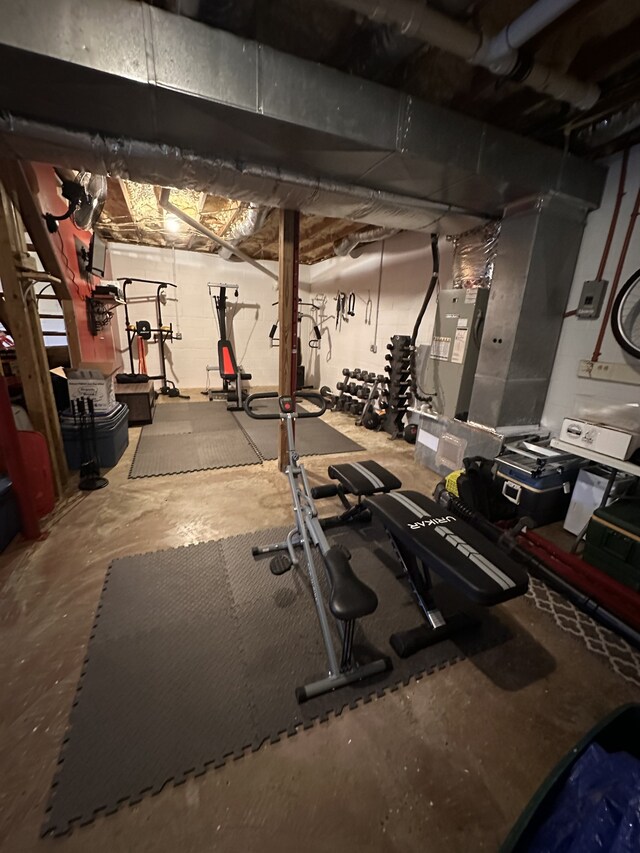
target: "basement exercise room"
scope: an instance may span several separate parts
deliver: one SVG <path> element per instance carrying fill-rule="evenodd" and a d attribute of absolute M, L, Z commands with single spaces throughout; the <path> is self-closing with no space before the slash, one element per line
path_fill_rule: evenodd
<path fill-rule="evenodd" d="M 19 853 L 640 853 L 640 0 L 270 0 L 96 0 L 0 1 L 0 852 Z"/>

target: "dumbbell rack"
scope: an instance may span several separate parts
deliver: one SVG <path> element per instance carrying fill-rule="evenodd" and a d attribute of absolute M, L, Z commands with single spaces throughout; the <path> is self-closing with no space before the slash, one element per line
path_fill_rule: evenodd
<path fill-rule="evenodd" d="M 381 399 L 381 406 L 386 410 L 382 422 L 382 428 L 395 439 L 403 435 L 404 429 L 404 420 L 409 403 L 410 395 L 410 337 L 406 335 L 394 335 L 387 347 L 388 353 L 385 357 L 387 364 L 384 369 L 387 376 Z"/>
<path fill-rule="evenodd" d="M 335 385 L 339 393 L 333 407 L 334 411 L 343 411 L 360 419 L 377 393 L 378 376 L 360 369 L 352 369 L 344 368 L 342 372 L 344 379 Z M 346 381 L 350 379 L 357 380 L 363 384 L 360 384 L 356 381 Z"/>

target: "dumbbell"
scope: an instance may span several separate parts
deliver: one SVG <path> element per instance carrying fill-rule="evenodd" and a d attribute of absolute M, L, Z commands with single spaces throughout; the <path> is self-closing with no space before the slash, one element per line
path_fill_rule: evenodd
<path fill-rule="evenodd" d="M 381 415 L 371 409 L 364 418 L 362 422 L 363 426 L 367 429 L 372 430 L 377 430 L 381 425 Z"/>
<path fill-rule="evenodd" d="M 343 368 L 342 371 L 342 375 L 346 377 L 350 377 L 352 374 L 351 370 L 347 368 Z"/>
<path fill-rule="evenodd" d="M 362 372 L 364 372 L 360 369 L 356 369 L 352 372 L 351 376 L 359 381 L 362 377 Z"/>
<path fill-rule="evenodd" d="M 345 405 L 348 401 L 348 399 L 344 397 L 338 397 L 335 403 L 335 408 L 334 406 L 335 411 L 343 411 L 345 407 Z"/>
<path fill-rule="evenodd" d="M 410 350 L 410 344 L 405 342 L 393 343 L 393 342 L 386 345 L 386 349 L 390 351 L 399 350 L 397 349 L 406 350 Z"/>
<path fill-rule="evenodd" d="M 364 410 L 365 403 L 361 401 L 356 404 L 353 409 L 353 412 L 356 416 L 360 416 Z"/>
<path fill-rule="evenodd" d="M 410 381 L 393 381 L 389 383 L 388 390 L 392 393 L 405 394 L 410 387 Z"/>
<path fill-rule="evenodd" d="M 358 386 L 356 382 L 351 382 L 346 389 L 350 395 L 355 396 L 357 391 Z"/>
<path fill-rule="evenodd" d="M 336 387 L 338 391 L 342 392 L 346 391 L 346 383 L 341 381 L 336 383 Z"/>
<path fill-rule="evenodd" d="M 397 381 L 404 382 L 408 380 L 410 376 L 410 371 L 408 368 L 406 369 L 397 370 L 387 366 L 384 371 L 390 374 L 390 381 L 396 380 Z"/>

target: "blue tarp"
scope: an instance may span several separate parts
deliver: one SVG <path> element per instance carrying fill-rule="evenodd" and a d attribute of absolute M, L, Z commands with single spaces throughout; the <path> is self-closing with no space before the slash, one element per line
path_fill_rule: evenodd
<path fill-rule="evenodd" d="M 566 783 L 553 804 L 552 813 L 536 833 L 528 849 L 529 853 L 612 853 L 640 853 L 640 761 L 625 752 L 609 753 L 594 742 L 576 762 Z"/>

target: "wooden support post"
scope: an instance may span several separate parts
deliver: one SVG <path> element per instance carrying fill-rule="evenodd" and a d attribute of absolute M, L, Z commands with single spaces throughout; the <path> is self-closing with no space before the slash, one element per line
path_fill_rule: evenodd
<path fill-rule="evenodd" d="M 3 284 L 4 296 L 4 307 L 14 341 L 19 370 L 28 411 L 35 429 L 45 436 L 50 454 L 56 494 L 62 496 L 68 473 L 61 433 L 48 367 L 46 353 L 33 293 L 18 271 L 29 264 L 23 230 L 15 207 L 4 186 L 0 183 L 0 278 Z"/>
<path fill-rule="evenodd" d="M 294 395 L 296 388 L 298 356 L 297 326 L 298 304 L 298 264 L 299 242 L 299 212 L 280 209 L 279 214 L 279 308 L 278 316 L 279 330 L 279 395 Z M 284 421 L 281 421 L 278 460 L 280 471 L 285 469 L 287 462 L 287 435 Z"/>

